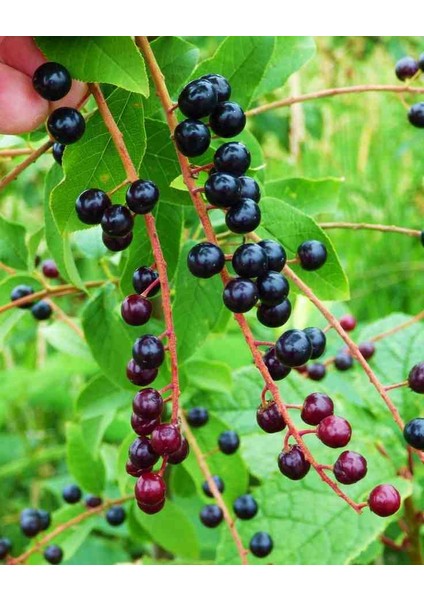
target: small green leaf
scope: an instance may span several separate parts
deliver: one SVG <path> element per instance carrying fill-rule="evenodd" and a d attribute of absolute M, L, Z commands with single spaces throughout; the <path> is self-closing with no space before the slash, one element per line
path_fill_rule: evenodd
<path fill-rule="evenodd" d="M 83 388 L 77 400 L 77 412 L 85 419 L 98 416 L 110 412 L 114 413 L 118 409 L 129 405 L 131 398 L 131 393 L 115 385 L 103 375 L 97 375 Z"/>
<path fill-rule="evenodd" d="M 0 216 L 0 261 L 13 268 L 22 270 L 27 269 L 28 253 L 25 241 L 26 230 L 22 225 L 15 223 L 9 221 Z"/>
<path fill-rule="evenodd" d="M 28 253 L 27 268 L 31 271 L 34 267 L 37 251 L 42 240 L 44 238 L 45 230 L 44 226 L 42 226 L 28 237 L 27 242 Z"/>
<path fill-rule="evenodd" d="M 73 423 L 68 423 L 66 427 L 66 433 L 67 463 L 70 472 L 80 485 L 87 491 L 94 494 L 101 494 L 104 488 L 105 480 L 105 471 L 104 466 L 101 460 L 98 456 L 93 456 L 89 449 L 81 426 Z"/>
<path fill-rule="evenodd" d="M 85 360 L 92 360 L 91 354 L 88 349 L 84 341 L 69 325 L 59 321 L 55 321 L 40 330 L 42 335 L 52 347 L 65 354 L 79 357 Z"/>
<path fill-rule="evenodd" d="M 188 384 L 199 390 L 208 390 L 218 392 L 230 392 L 232 387 L 232 376 L 231 369 L 224 363 L 216 361 L 197 359 L 190 359 L 185 366 L 185 370 L 187 377 Z"/>
<path fill-rule="evenodd" d="M 337 207 L 339 199 L 340 186 L 344 179 L 342 178 L 308 179 L 304 178 L 295 178 L 293 179 L 284 179 L 274 180 L 267 182 L 265 187 L 267 196 L 281 199 L 298 209 L 312 215 L 333 212 Z"/>

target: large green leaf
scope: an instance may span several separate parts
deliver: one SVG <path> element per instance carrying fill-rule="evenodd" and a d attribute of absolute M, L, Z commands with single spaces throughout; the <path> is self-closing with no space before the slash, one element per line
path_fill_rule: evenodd
<path fill-rule="evenodd" d="M 283 179 L 273 180 L 266 183 L 266 195 L 271 197 L 278 198 L 311 215 L 333 212 L 337 208 L 341 183 L 344 181 L 343 178 L 333 178 L 317 179 L 296 178 L 292 179 Z"/>
<path fill-rule="evenodd" d="M 98 375 L 90 381 L 82 390 L 77 400 L 77 412 L 85 419 L 101 416 L 106 413 L 113 413 L 118 409 L 130 405 L 131 397 L 131 392 L 125 390 L 115 385 L 103 375 Z"/>
<path fill-rule="evenodd" d="M 105 480 L 105 469 L 102 461 L 98 455 L 93 455 L 89 448 L 82 429 L 80 425 L 72 423 L 68 423 L 66 428 L 67 450 L 67 463 L 70 472 L 76 480 L 86 491 L 100 495 L 103 491 Z"/>
<path fill-rule="evenodd" d="M 26 229 L 21 225 L 7 220 L 0 216 L 0 261 L 13 268 L 20 269 L 26 269 L 27 265 L 28 251 L 25 242 Z"/>
<path fill-rule="evenodd" d="M 43 52 L 49 59 L 60 63 L 68 68 L 73 78 L 88 82 L 95 82 L 108 83 L 132 92 L 149 96 L 149 87 L 143 58 L 130 36 L 105 36 L 61 37 L 37 37 L 36 42 Z"/>

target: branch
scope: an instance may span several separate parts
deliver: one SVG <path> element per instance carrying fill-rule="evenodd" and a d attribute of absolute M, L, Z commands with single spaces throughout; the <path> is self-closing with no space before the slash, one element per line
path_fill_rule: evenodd
<path fill-rule="evenodd" d="M 32 152 L 28 157 L 13 169 L 4 177 L 0 181 L 0 191 L 15 179 L 29 166 L 34 162 L 41 156 L 50 149 L 54 142 L 49 140 L 37 149 Z"/>
<path fill-rule="evenodd" d="M 0 150 L 0 158 L 11 158 L 19 156 L 28 155 L 32 154 L 33 150 L 32 148 L 11 148 L 7 149 L 4 149 Z"/>
<path fill-rule="evenodd" d="M 362 229 L 375 230 L 384 232 L 404 234 L 413 237 L 421 237 L 421 231 L 412 229 L 389 225 L 362 223 L 338 222 L 329 222 L 327 223 L 319 223 L 319 226 L 324 229 L 349 229 L 358 230 Z"/>

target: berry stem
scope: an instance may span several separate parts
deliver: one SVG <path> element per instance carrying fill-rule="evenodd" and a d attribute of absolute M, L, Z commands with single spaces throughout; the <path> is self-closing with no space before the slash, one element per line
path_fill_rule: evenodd
<path fill-rule="evenodd" d="M 13 169 L 6 175 L 0 180 L 0 190 L 1 190 L 18 177 L 20 174 L 22 172 L 53 146 L 53 141 L 48 140 L 38 148 L 30 153 L 28 157 Z"/>
<path fill-rule="evenodd" d="M 33 150 L 32 148 L 11 148 L 7 149 L 4 149 L 0 150 L 0 158 L 11 158 L 19 156 L 28 155 L 32 154 Z"/>
<path fill-rule="evenodd" d="M 338 222 L 329 222 L 325 223 L 319 223 L 319 226 L 323 229 L 346 229 L 361 230 L 359 229 L 375 230 L 383 232 L 396 233 L 403 234 L 414 237 L 420 237 L 421 231 L 413 229 L 405 228 L 392 225 L 388 225 L 364 223 Z"/>
<path fill-rule="evenodd" d="M 405 380 L 405 381 L 398 383 L 393 384 L 385 386 L 384 387 L 385 390 L 388 391 L 399 388 L 403 387 L 408 386 L 408 380 Z"/>
<path fill-rule="evenodd" d="M 56 303 L 49 299 L 48 302 L 51 306 L 54 312 L 56 317 L 63 322 L 70 328 L 82 339 L 84 339 L 84 334 L 82 330 Z"/>
<path fill-rule="evenodd" d="M 194 175 L 200 172 L 209 170 L 210 169 L 214 166 L 213 163 L 209 163 L 209 164 L 192 168 L 190 168 L 190 174 L 193 175 Z"/>
<path fill-rule="evenodd" d="M 404 547 L 402 542 L 402 544 L 398 544 L 395 542 L 390 538 L 384 535 L 380 535 L 380 541 L 386 546 L 391 549 L 397 551 L 404 551 Z"/>
<path fill-rule="evenodd" d="M 376 342 L 387 337 L 396 333 L 418 322 L 424 318 L 424 310 L 418 313 L 415 316 L 401 324 L 371 338 L 369 341 Z"/>

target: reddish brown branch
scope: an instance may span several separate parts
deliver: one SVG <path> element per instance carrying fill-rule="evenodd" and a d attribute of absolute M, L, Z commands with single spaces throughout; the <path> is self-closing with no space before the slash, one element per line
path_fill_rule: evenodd
<path fill-rule="evenodd" d="M 346 229 L 359 230 L 364 229 L 369 230 L 373 230 L 390 233 L 397 233 L 407 235 L 413 237 L 420 237 L 421 231 L 418 230 L 390 225 L 363 223 L 339 222 L 327 222 L 325 223 L 319 223 L 319 226 L 323 229 Z"/>
<path fill-rule="evenodd" d="M 34 151 L 23 161 L 13 169 L 4 177 L 0 181 L 0 190 L 1 190 L 18 177 L 21 172 L 22 172 L 30 165 L 46 152 L 47 152 L 54 142 L 49 140 L 44 144 Z"/>

